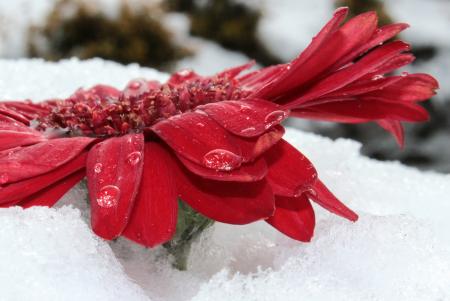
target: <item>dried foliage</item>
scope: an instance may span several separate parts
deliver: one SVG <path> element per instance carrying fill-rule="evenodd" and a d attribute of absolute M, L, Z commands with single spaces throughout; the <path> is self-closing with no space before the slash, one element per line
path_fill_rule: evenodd
<path fill-rule="evenodd" d="M 171 38 L 171 34 L 158 20 L 159 13 L 156 8 L 151 7 L 139 9 L 132 9 L 125 5 L 121 7 L 117 17 L 112 18 L 80 1 L 70 1 L 64 0 L 58 2 L 48 17 L 44 27 L 34 28 L 31 32 L 29 43 L 29 56 L 37 56 L 52 60 L 75 56 L 82 58 L 98 57 L 123 63 L 130 63 L 135 62 L 141 65 L 154 67 L 167 70 L 172 62 L 188 54 L 187 50 L 180 46 L 174 44 Z"/>
<path fill-rule="evenodd" d="M 260 12 L 241 3 L 229 0 L 210 0 L 199 3 L 192 0 L 167 0 L 167 7 L 172 10 L 184 12 L 190 14 L 191 23 L 191 27 L 190 31 L 192 35 L 198 36 L 215 41 L 224 47 L 233 50 L 240 51 L 253 58 L 261 64 L 266 65 L 276 64 L 281 62 L 279 58 L 270 53 L 266 48 L 259 40 L 256 33 L 258 24 L 261 14 Z"/>

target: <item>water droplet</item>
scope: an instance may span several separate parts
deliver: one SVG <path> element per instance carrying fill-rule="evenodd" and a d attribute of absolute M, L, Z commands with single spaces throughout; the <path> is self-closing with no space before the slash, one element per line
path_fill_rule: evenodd
<path fill-rule="evenodd" d="M 311 195 L 312 196 L 317 196 L 317 195 L 316 191 L 312 188 L 308 188 L 305 192 Z"/>
<path fill-rule="evenodd" d="M 254 127 L 250 127 L 243 129 L 239 132 L 242 134 L 250 133 L 255 131 L 257 129 Z"/>
<path fill-rule="evenodd" d="M 206 167 L 217 170 L 229 171 L 235 168 L 239 167 L 242 161 L 242 158 L 234 153 L 223 149 L 216 149 L 211 151 L 204 155 L 203 162 Z"/>
<path fill-rule="evenodd" d="M 273 125 L 278 124 L 284 119 L 288 116 L 287 115 L 285 111 L 278 110 L 270 113 L 265 117 L 265 124 L 266 122 L 265 128 L 268 129 L 273 126 Z"/>
<path fill-rule="evenodd" d="M 198 122 L 196 125 L 200 127 L 204 127 L 206 125 L 202 124 L 204 123 Z"/>
<path fill-rule="evenodd" d="M 94 166 L 94 172 L 96 173 L 100 173 L 102 171 L 103 165 L 100 163 L 96 163 Z"/>
<path fill-rule="evenodd" d="M 205 111 L 201 110 L 195 110 L 195 113 L 197 113 L 201 115 L 208 116 L 208 115 Z"/>
<path fill-rule="evenodd" d="M 374 75 L 371 79 L 375 81 L 378 80 L 382 79 L 385 77 L 383 75 L 377 74 L 379 75 Z"/>
<path fill-rule="evenodd" d="M 240 112 L 243 113 L 250 113 L 251 111 L 251 107 L 247 105 L 243 104 L 241 104 L 240 107 Z"/>
<path fill-rule="evenodd" d="M 401 75 L 403 77 L 409 76 L 409 73 L 407 72 L 402 72 Z"/>
<path fill-rule="evenodd" d="M 8 182 L 9 181 L 9 177 L 6 173 L 2 173 L 1 175 L 0 173 L 0 184 L 4 184 Z"/>
<path fill-rule="evenodd" d="M 96 200 L 99 206 L 106 208 L 110 208 L 116 206 L 120 197 L 120 190 L 117 186 L 111 185 L 107 185 L 100 189 L 98 193 L 97 198 Z"/>
<path fill-rule="evenodd" d="M 139 163 L 142 157 L 142 156 L 141 152 L 137 151 L 130 153 L 127 157 L 127 162 L 133 166 Z"/>

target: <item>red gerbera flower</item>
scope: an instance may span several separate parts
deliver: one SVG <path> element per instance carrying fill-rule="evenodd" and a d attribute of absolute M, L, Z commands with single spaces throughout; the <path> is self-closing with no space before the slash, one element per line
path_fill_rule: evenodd
<path fill-rule="evenodd" d="M 229 69 L 210 77 L 203 77 L 191 71 L 180 71 L 163 84 L 154 81 L 134 80 L 123 91 L 100 85 L 87 90 L 80 90 L 67 99 L 38 103 L 9 101 L 0 104 L 0 205 L 5 206 L 19 205 L 23 207 L 38 205 L 53 206 L 63 194 L 86 176 L 90 198 L 92 226 L 95 233 L 106 239 L 113 239 L 121 235 L 146 246 L 153 246 L 169 241 L 174 234 L 177 220 L 178 198 L 208 218 L 229 224 L 244 224 L 263 219 L 284 234 L 301 241 L 308 241 L 312 238 L 315 221 L 310 199 L 332 212 L 355 222 L 357 215 L 340 202 L 317 177 L 317 173 L 310 161 L 282 138 L 284 130 L 280 123 L 289 116 L 353 123 L 374 121 L 395 135 L 399 143 L 403 143 L 402 121 L 416 122 L 426 120 L 429 114 L 415 102 L 430 98 L 439 84 L 427 74 L 385 75 L 411 62 L 413 58 L 408 45 L 400 41 L 384 43 L 406 28 L 407 24 L 395 24 L 377 28 L 377 15 L 372 12 L 360 15 L 341 25 L 347 13 L 347 8 L 336 10 L 333 17 L 300 55 L 290 63 L 270 67 L 241 75 L 251 64 Z"/>

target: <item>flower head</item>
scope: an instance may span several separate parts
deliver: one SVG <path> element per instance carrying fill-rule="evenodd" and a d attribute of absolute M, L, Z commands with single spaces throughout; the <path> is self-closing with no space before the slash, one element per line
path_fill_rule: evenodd
<path fill-rule="evenodd" d="M 133 79 L 123 91 L 107 86 L 99 85 L 87 90 L 79 90 L 69 98 L 51 100 L 37 104 L 27 101 L 7 101 L 0 104 L 0 203 L 3 207 L 15 205 L 26 207 L 37 205 L 53 206 L 65 192 L 86 176 L 90 198 L 92 227 L 95 233 L 106 239 L 113 239 L 122 235 L 146 246 L 155 246 L 171 239 L 176 229 L 178 198 L 209 219 L 232 224 L 244 224 L 263 219 L 284 234 L 301 241 L 308 241 L 312 238 L 315 222 L 311 200 L 334 213 L 354 221 L 358 216 L 337 199 L 319 179 L 316 170 L 310 161 L 282 138 L 284 130 L 280 123 L 289 116 L 353 123 L 374 121 L 393 134 L 402 145 L 403 141 L 402 121 L 425 121 L 429 115 L 416 103 L 432 96 L 438 84 L 431 76 L 424 74 L 390 75 L 393 71 L 413 61 L 408 45 L 400 41 L 384 43 L 406 28 L 406 24 L 395 24 L 377 28 L 376 13 L 362 14 L 341 25 L 347 13 L 345 9 L 339 9 L 306 49 L 292 62 L 242 74 L 251 64 L 228 69 L 208 78 L 190 71 L 175 72 L 166 83 Z"/>

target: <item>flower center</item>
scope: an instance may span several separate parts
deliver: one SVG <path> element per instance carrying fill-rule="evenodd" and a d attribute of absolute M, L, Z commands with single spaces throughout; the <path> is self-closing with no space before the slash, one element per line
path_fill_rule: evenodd
<path fill-rule="evenodd" d="M 243 98 L 249 94 L 238 87 L 236 81 L 227 77 L 217 77 L 210 78 L 203 78 L 190 80 L 178 85 L 168 84 L 162 84 L 140 80 L 135 80 L 129 83 L 126 89 L 118 95 L 102 93 L 100 85 L 89 90 L 80 90 L 66 100 L 58 101 L 49 115 L 38 119 L 37 129 L 44 130 L 48 128 L 68 130 L 72 135 L 99 136 L 113 136 L 122 135 L 132 132 L 141 132 L 145 129 L 162 120 L 194 109 L 198 106 L 203 104 L 227 100 L 237 100 Z"/>

